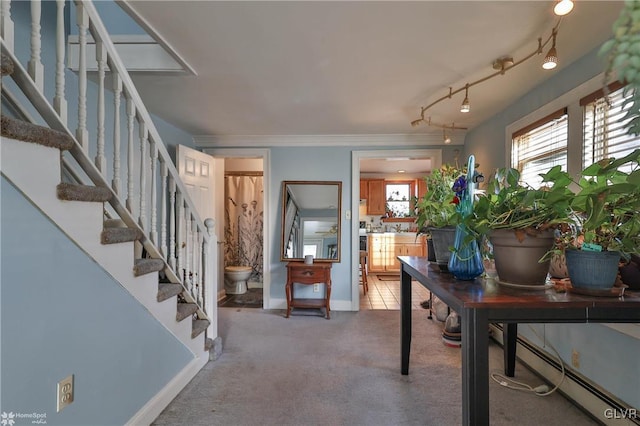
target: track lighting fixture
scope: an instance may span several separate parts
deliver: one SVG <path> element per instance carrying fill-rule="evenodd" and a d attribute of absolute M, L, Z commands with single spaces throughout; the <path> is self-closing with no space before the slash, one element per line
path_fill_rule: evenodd
<path fill-rule="evenodd" d="M 566 15 L 572 11 L 574 6 L 573 1 L 569 0 L 558 0 L 556 5 L 554 7 L 554 13 L 559 16 L 563 16 Z"/>
<path fill-rule="evenodd" d="M 557 59 L 556 42 L 556 38 L 557 32 L 555 27 L 552 34 L 552 46 L 546 56 L 542 65 L 543 69 L 549 70 L 555 68 L 557 65 L 558 57 Z"/>
<path fill-rule="evenodd" d="M 470 105 L 468 97 L 468 92 L 469 84 L 466 84 L 465 89 L 465 97 L 461 106 L 460 111 L 460 112 L 465 113 L 471 112 L 470 111 Z"/>
<path fill-rule="evenodd" d="M 441 102 L 451 98 L 456 94 L 465 90 L 465 97 L 460 109 L 461 113 L 466 113 L 470 111 L 470 104 L 468 96 L 468 92 L 470 87 L 483 83 L 497 76 L 506 74 L 506 72 L 537 55 L 541 55 L 545 47 L 551 44 L 551 47 L 546 56 L 543 65 L 543 69 L 552 69 L 556 67 L 558 60 L 556 48 L 556 40 L 558 29 L 563 18 L 559 17 L 552 31 L 552 32 L 544 42 L 542 36 L 537 39 L 536 49 L 521 59 L 514 61 L 514 58 L 510 56 L 503 56 L 493 61 L 492 67 L 496 71 L 475 81 L 467 83 L 463 86 L 457 89 L 449 88 L 448 94 L 437 99 L 428 105 L 421 107 L 420 118 L 410 123 L 414 127 L 426 122 L 425 117 L 426 111 Z M 558 0 L 554 12 L 559 15 L 565 10 L 564 15 L 570 12 L 573 7 L 573 2 L 569 0 Z M 444 128 L 445 126 L 435 124 L 436 126 Z M 430 121 L 427 125 L 431 125 Z"/>

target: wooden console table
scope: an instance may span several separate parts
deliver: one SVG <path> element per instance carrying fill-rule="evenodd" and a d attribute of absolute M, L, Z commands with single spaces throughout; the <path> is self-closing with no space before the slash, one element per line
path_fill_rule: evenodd
<path fill-rule="evenodd" d="M 528 290 L 506 287 L 489 280 L 459 281 L 451 275 L 433 271 L 426 257 L 400 256 L 401 268 L 401 374 L 408 375 L 411 338 L 411 282 L 413 277 L 460 315 L 462 339 L 462 416 L 464 425 L 489 425 L 489 386 L 488 331 L 489 323 L 497 322 L 515 326 L 510 331 L 514 331 L 516 323 L 640 323 L 640 297 L 636 295 L 626 295 L 621 298 L 584 296 L 569 292 L 559 294 L 553 289 Z"/>
<path fill-rule="evenodd" d="M 287 280 L 285 288 L 287 303 L 286 319 L 290 317 L 291 308 L 325 308 L 326 319 L 330 319 L 331 272 L 332 263 L 328 262 L 308 264 L 294 261 L 287 264 Z M 325 290 L 324 298 L 294 298 L 294 283 L 306 285 L 320 284 L 324 284 Z"/>

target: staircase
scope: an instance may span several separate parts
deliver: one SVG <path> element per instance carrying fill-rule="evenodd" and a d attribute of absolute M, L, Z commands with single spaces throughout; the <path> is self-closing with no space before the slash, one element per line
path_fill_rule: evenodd
<path fill-rule="evenodd" d="M 0 11 L 2 54 L 1 60 L 3 107 L 10 101 L 16 104 L 9 110 L 22 112 L 1 117 L 1 175 L 9 181 L 96 263 L 127 290 L 151 315 L 193 354 L 195 361 L 176 376 L 166 388 L 144 406 L 129 422 L 136 424 L 151 421 L 210 359 L 209 352 L 214 346 L 218 354 L 220 349 L 216 320 L 217 247 L 213 219 L 201 220 L 153 122 L 120 60 L 91 1 L 76 1 L 81 50 L 86 48 L 86 30 L 97 42 L 98 80 L 98 127 L 90 138 L 87 126 L 87 86 L 86 57 L 80 59 L 81 70 L 78 74 L 78 105 L 67 105 L 64 92 L 65 82 L 64 72 L 56 72 L 56 94 L 53 100 L 47 99 L 43 87 L 44 64 L 39 64 L 40 42 L 47 37 L 40 34 L 40 7 L 56 7 L 57 13 L 42 13 L 42 18 L 56 20 L 56 70 L 63 68 L 65 27 L 63 8 L 72 3 L 31 1 L 31 14 L 38 17 L 31 22 L 31 56 L 28 64 L 22 65 L 14 51 L 13 26 L 7 0 L 2 0 Z M 112 84 L 114 111 L 111 124 L 104 121 L 106 87 L 104 83 L 107 64 Z M 67 108 L 77 108 L 77 130 L 69 131 Z M 107 126 L 113 128 L 114 142 L 105 142 L 104 131 Z M 17 97 L 4 82 L 10 78 L 21 92 Z M 30 105 L 22 105 L 25 97 Z"/>

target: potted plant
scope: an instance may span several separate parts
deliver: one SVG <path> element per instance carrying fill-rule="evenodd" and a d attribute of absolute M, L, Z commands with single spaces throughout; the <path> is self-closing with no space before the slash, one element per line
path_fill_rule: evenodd
<path fill-rule="evenodd" d="M 520 181 L 520 172 L 512 168 L 500 168 L 489 180 L 484 196 L 479 197 L 474 206 L 474 212 L 468 219 L 468 227 L 477 234 L 488 237 L 492 250 L 499 281 L 506 284 L 526 286 L 541 286 L 545 284 L 549 266 L 549 259 L 547 255 L 553 248 L 555 229 L 561 225 L 570 222 L 570 205 L 573 195 L 569 187 L 572 181 L 568 173 L 561 170 L 560 166 L 555 166 L 542 176 L 543 187 L 536 189 Z"/>
<path fill-rule="evenodd" d="M 455 194 L 452 189 L 455 180 L 465 172 L 452 165 L 445 164 L 439 169 L 435 170 L 429 175 L 424 178 L 427 188 L 425 195 L 416 202 L 416 223 L 418 230 L 418 234 L 428 234 L 433 246 L 436 262 L 441 270 L 446 270 L 455 237 L 455 228 L 460 219 L 454 201 Z"/>
<path fill-rule="evenodd" d="M 602 290 L 611 289 L 615 283 L 621 258 L 628 259 L 634 254 L 640 254 L 640 148 L 619 159 L 605 159 L 589 166 L 582 171 L 578 190 L 570 205 L 574 213 L 573 226 L 565 227 L 563 232 L 556 241 L 555 249 L 565 253 L 569 275 L 573 287 Z M 632 171 L 626 173 L 621 168 Z"/>

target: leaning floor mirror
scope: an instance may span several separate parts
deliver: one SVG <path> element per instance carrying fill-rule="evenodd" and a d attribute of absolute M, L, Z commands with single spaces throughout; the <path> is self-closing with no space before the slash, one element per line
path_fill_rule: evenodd
<path fill-rule="evenodd" d="M 325 262 L 340 262 L 341 196 L 342 181 L 282 181 L 282 220 L 281 261 L 302 261 L 308 255 L 313 255 L 314 261 Z"/>

